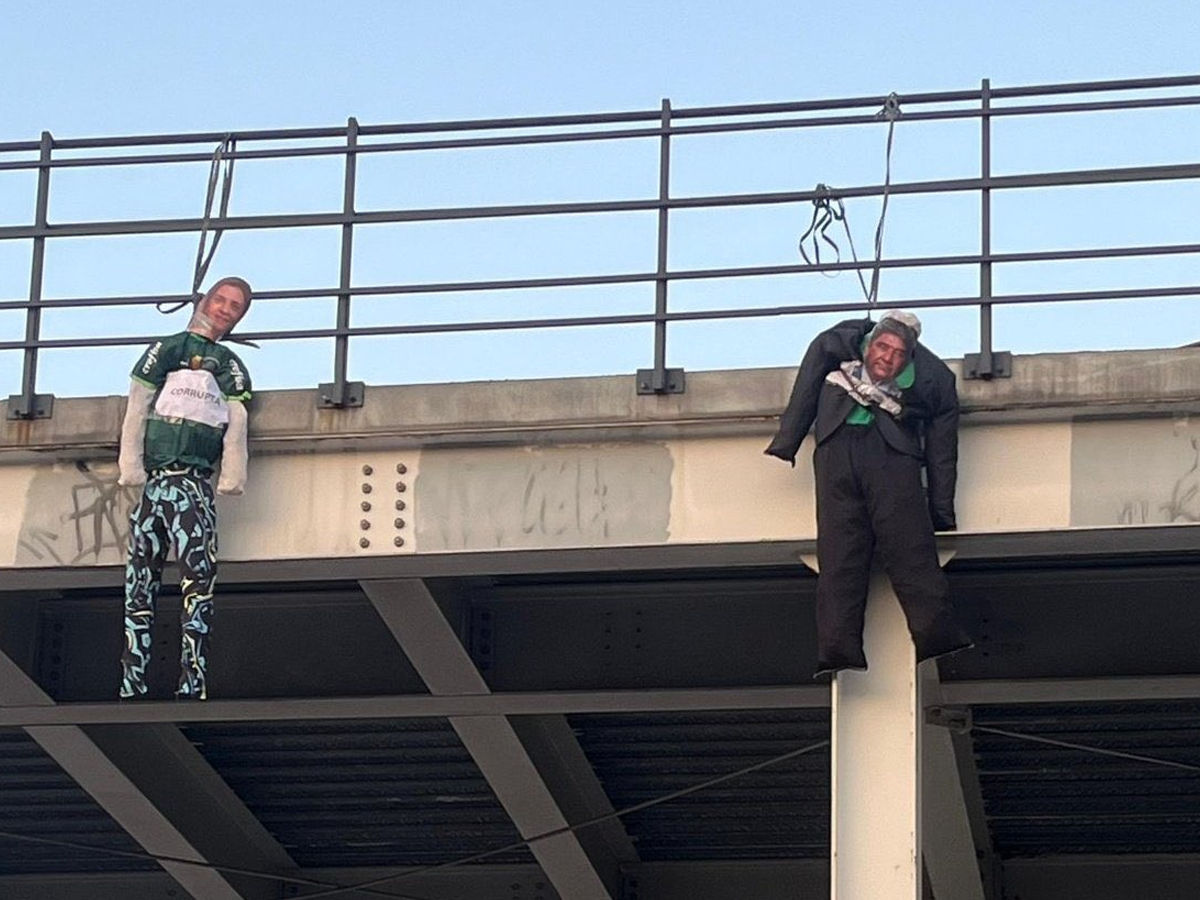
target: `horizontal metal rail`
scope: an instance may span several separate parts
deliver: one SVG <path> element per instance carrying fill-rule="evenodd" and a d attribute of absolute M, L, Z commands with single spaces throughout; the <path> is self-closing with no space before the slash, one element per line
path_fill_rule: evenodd
<path fill-rule="evenodd" d="M 142 344 L 149 336 L 101 336 L 67 339 L 41 338 L 43 310 L 132 307 L 190 299 L 188 295 L 45 298 L 43 251 L 48 240 L 110 236 L 340 227 L 342 238 L 340 285 L 259 291 L 258 298 L 291 301 L 338 299 L 335 327 L 280 330 L 243 335 L 256 341 L 316 339 L 335 341 L 334 406 L 348 402 L 347 365 L 349 342 L 356 338 L 440 333 L 645 324 L 655 325 L 654 366 L 648 381 L 660 393 L 675 383 L 666 376 L 666 329 L 669 323 L 867 311 L 872 304 L 848 301 L 674 311 L 669 308 L 666 295 L 672 283 L 883 269 L 914 270 L 972 266 L 980 271 L 980 293 L 974 296 L 924 297 L 876 304 L 921 309 L 979 306 L 983 352 L 969 370 L 985 378 L 999 375 L 990 346 L 992 308 L 1005 305 L 1200 296 L 1200 284 L 1000 294 L 990 291 L 994 267 L 1029 263 L 1174 257 L 1200 253 L 1200 243 L 1190 241 L 996 253 L 990 246 L 992 192 L 1200 180 L 1200 159 L 1163 164 L 992 175 L 990 123 L 993 119 L 1196 108 L 1200 103 L 1200 75 L 995 87 L 984 81 L 979 89 L 899 94 L 901 123 L 979 120 L 982 163 L 978 176 L 797 190 L 676 196 L 670 191 L 669 146 L 678 139 L 777 130 L 880 125 L 882 96 L 869 96 L 675 109 L 667 100 L 657 109 L 564 115 L 371 124 L 349 120 L 346 126 L 71 138 L 0 142 L 0 173 L 37 171 L 38 205 L 32 223 L 0 225 L 0 241 L 31 241 L 36 249 L 27 298 L 0 300 L 0 311 L 25 311 L 25 339 L 0 342 L 0 350 L 20 350 L 26 355 L 21 395 L 10 399 L 9 417 L 29 418 L 49 410 L 35 393 L 39 350 Z M 668 216 L 692 210 L 715 210 L 890 196 L 921 196 L 966 193 L 982 197 L 982 238 L 978 253 L 935 254 L 884 259 L 680 269 L 669 269 Z M 351 284 L 354 229 L 359 226 L 550 217 L 586 217 L 650 213 L 658 215 L 657 270 L 540 277 L 369 284 Z M 411 208 L 369 208 L 371 199 L 354 182 L 359 157 L 428 151 L 484 151 L 497 148 L 655 139 L 659 147 L 659 196 L 620 199 Z M 230 138 L 237 144 L 223 155 L 227 161 L 341 157 L 345 167 L 343 201 L 339 210 L 230 216 L 52 221 L 47 199 L 54 170 L 211 163 L 211 145 Z M 538 290 L 636 284 L 656 285 L 652 312 L 350 327 L 353 298 Z"/>
<path fill-rule="evenodd" d="M 662 320 L 673 322 L 744 319 L 839 312 L 861 312 L 865 308 L 862 300 L 745 308 L 730 308 L 669 312 L 664 314 L 644 313 L 544 318 L 315 329 L 302 329 L 238 333 L 240 339 L 257 341 L 369 337 L 447 333 L 647 324 Z M 990 302 L 996 305 L 1036 304 L 1200 296 L 1200 284 L 1193 285 L 1059 292 L 1043 292 L 993 295 Z M 0 351 L 32 348 L 55 349 L 82 347 L 141 345 L 157 339 L 159 335 L 11 341 L 0 341 Z M 874 309 L 930 309 L 978 306 L 979 296 L 951 297 L 878 301 Z"/>
<path fill-rule="evenodd" d="M 254 298 L 262 300 L 329 299 L 343 292 L 353 296 L 394 296 L 420 294 L 486 292 L 646 283 L 653 283 L 662 276 L 654 272 L 630 272 L 595 275 L 452 282 L 433 282 L 362 285 L 345 289 L 334 287 L 257 291 Z M 984 262 L 992 264 L 1072 261 L 1200 254 L 1200 243 L 1078 249 L 891 258 L 877 263 L 883 269 L 929 268 L 971 266 Z M 841 261 L 825 263 L 732 267 L 708 269 L 668 270 L 666 276 L 671 281 L 711 280 L 864 270 L 875 266 L 872 261 Z M 94 297 L 70 297 L 35 301 L 0 301 L 0 311 L 36 308 L 62 309 L 92 307 L 146 306 L 162 302 L 170 304 L 189 300 L 189 294 Z"/>
<path fill-rule="evenodd" d="M 373 154 L 415 151 L 482 148 L 655 138 L 665 136 L 691 136 L 769 130 L 878 124 L 878 117 L 873 114 L 715 123 L 704 125 L 679 125 L 568 133 L 507 135 L 467 139 L 454 139 L 358 144 L 352 152 L 343 146 L 315 146 L 236 151 L 226 154 L 228 159 L 249 160 Z M 947 110 L 905 113 L 904 120 L 912 122 L 1005 117 L 1179 107 L 1200 105 L 1200 95 L 1120 101 L 1094 101 L 1054 105 L 993 108 L 986 112 L 976 109 Z M 207 162 L 212 158 L 209 152 L 73 157 L 54 160 L 49 163 L 49 168 L 71 168 Z M 0 172 L 40 168 L 38 161 L 0 161 Z M 234 133 L 239 140 L 254 140 L 245 134 Z"/>
<path fill-rule="evenodd" d="M 360 125 L 359 136 L 387 135 L 528 128 L 553 128 L 661 120 L 660 109 L 627 112 L 424 122 L 398 124 Z M 1200 75 L 1065 83 L 990 89 L 991 99 L 1020 98 L 1054 95 L 1143 90 L 1162 90 L 1200 86 Z M 882 96 L 861 96 L 850 98 L 685 108 L 672 108 L 672 119 L 711 118 L 878 107 Z M 55 149 L 64 150 L 176 144 L 210 144 L 224 138 L 230 132 L 198 132 L 114 137 L 55 139 Z M 234 133 L 240 142 L 346 138 L 346 127 L 243 130 Z M 959 91 L 906 93 L 899 97 L 901 105 L 979 103 L 983 93 L 977 89 Z M 0 152 L 38 152 L 39 141 L 0 142 Z M 1107 108 L 1133 108 L 1160 103 L 1159 99 L 1112 100 Z M 1064 110 L 1040 106 L 1024 108 L 1023 114 Z M 330 147 L 331 152 L 345 153 L 345 147 Z M 658 135 L 663 129 L 655 127 L 649 134 Z M 990 110 L 993 116 L 1004 108 Z"/>
<path fill-rule="evenodd" d="M 374 224 L 392 224 L 454 220 L 644 212 L 803 203 L 817 199 L 825 193 L 814 189 L 797 191 L 698 196 L 678 198 L 572 202 L 440 208 L 376 210 L 347 213 L 321 213 L 212 217 L 210 226 L 223 231 Z M 1170 165 L 1097 169 L 890 184 L 889 191 L 893 195 L 910 195 L 1130 183 L 1139 183 L 1200 178 L 1200 162 Z M 20 240 L 29 238 L 107 236 L 200 231 L 201 217 L 181 219 L 155 219 L 17 226 L 0 226 L 0 240 Z M 883 185 L 838 187 L 834 193 L 842 199 L 875 197 L 884 193 Z"/>

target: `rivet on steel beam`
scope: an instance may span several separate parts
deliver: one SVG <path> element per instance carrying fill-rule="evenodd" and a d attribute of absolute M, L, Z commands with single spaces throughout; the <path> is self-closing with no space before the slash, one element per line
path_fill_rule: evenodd
<path fill-rule="evenodd" d="M 362 548 L 369 548 L 370 542 L 368 538 L 362 537 L 359 542 L 359 546 Z"/>
<path fill-rule="evenodd" d="M 396 536 L 393 540 L 394 545 L 397 547 L 401 547 L 405 544 L 404 538 L 400 536 Z"/>
<path fill-rule="evenodd" d="M 403 511 L 406 507 L 405 501 L 401 499 L 397 499 L 395 502 L 395 509 L 399 511 Z"/>
<path fill-rule="evenodd" d="M 363 483 L 361 489 L 364 494 L 370 494 L 372 490 L 372 486 L 368 483 Z"/>
<path fill-rule="evenodd" d="M 405 520 L 402 518 L 396 518 L 394 521 L 394 528 L 401 529 L 405 527 Z"/>
<path fill-rule="evenodd" d="M 365 476 L 369 476 L 373 474 L 373 470 L 372 466 L 368 464 L 364 464 L 362 467 L 362 474 Z"/>
<path fill-rule="evenodd" d="M 396 484 L 396 491 L 402 493 L 406 490 L 406 484 L 402 481 L 398 481 Z"/>
<path fill-rule="evenodd" d="M 365 531 L 365 530 L 369 530 L 371 526 L 369 521 L 366 519 L 362 519 L 360 522 L 360 528 Z"/>
<path fill-rule="evenodd" d="M 361 502 L 361 507 L 362 511 L 366 512 L 370 511 L 372 507 L 369 501 L 365 500 Z"/>
<path fill-rule="evenodd" d="M 407 473 L 407 466 L 403 463 L 397 463 L 396 470 L 397 474 L 403 475 Z"/>

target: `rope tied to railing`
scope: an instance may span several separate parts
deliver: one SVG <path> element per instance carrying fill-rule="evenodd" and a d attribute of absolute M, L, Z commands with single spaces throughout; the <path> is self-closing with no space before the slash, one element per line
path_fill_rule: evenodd
<path fill-rule="evenodd" d="M 190 304 L 196 305 L 204 294 L 200 289 L 224 232 L 222 228 L 212 228 L 213 208 L 219 184 L 220 190 L 217 218 L 224 221 L 228 211 L 232 188 L 236 146 L 236 138 L 228 132 L 217 145 L 212 156 L 206 192 L 204 211 L 201 221 L 200 236 L 195 262 L 190 297 L 165 309 L 163 300 L 156 304 L 157 309 L 164 314 L 173 313 Z M 258 349 L 259 343 L 227 334 L 221 339 Z M 210 228 L 212 232 L 212 244 L 206 248 Z"/>
<path fill-rule="evenodd" d="M 165 302 L 156 303 L 158 311 L 165 314 L 173 313 L 190 304 L 194 304 L 202 297 L 201 286 L 223 235 L 223 228 L 212 229 L 213 207 L 217 197 L 217 190 L 220 185 L 220 198 L 218 206 L 218 218 L 223 220 L 227 215 L 232 188 L 234 159 L 231 155 L 236 150 L 236 140 L 231 133 L 225 135 L 215 148 L 211 160 L 203 215 L 201 221 L 199 242 L 194 267 L 190 299 L 177 302 L 169 308 L 164 308 Z M 211 246 L 207 246 L 210 228 L 213 234 Z"/>
<path fill-rule="evenodd" d="M 823 183 L 818 183 L 815 188 L 816 195 L 813 200 L 813 214 L 808 228 L 797 243 L 800 254 L 808 265 L 820 265 L 821 241 L 833 248 L 836 262 L 841 263 L 840 249 L 835 241 L 827 232 L 831 225 L 839 221 L 844 229 L 852 258 L 856 265 L 859 261 L 843 203 L 836 190 Z M 892 156 L 895 124 L 902 114 L 897 93 L 893 92 L 886 97 L 884 105 L 876 114 L 876 119 L 887 119 L 888 125 L 885 158 L 885 172 L 881 208 L 874 239 L 874 264 L 869 288 L 860 267 L 855 269 L 868 306 L 872 307 L 877 303 L 884 228 L 890 191 Z M 811 240 L 812 256 L 806 249 L 806 243 Z M 828 277 L 836 277 L 837 271 L 831 273 L 821 272 Z"/>

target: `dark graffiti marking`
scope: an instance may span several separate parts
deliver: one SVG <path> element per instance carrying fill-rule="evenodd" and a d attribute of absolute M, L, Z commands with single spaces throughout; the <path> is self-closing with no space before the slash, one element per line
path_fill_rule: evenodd
<path fill-rule="evenodd" d="M 40 527 L 23 528 L 18 544 L 20 548 L 24 549 L 38 561 L 44 561 L 49 560 L 59 564 L 63 562 L 55 549 L 59 538 L 59 534 Z"/>
<path fill-rule="evenodd" d="M 35 475 L 35 487 L 31 488 L 25 522 L 18 541 L 18 548 L 35 561 L 67 566 L 98 562 L 108 550 L 123 554 L 128 541 L 130 512 L 138 497 L 140 488 L 123 488 L 117 483 L 119 475 L 115 465 L 75 462 L 72 482 L 60 488 L 63 479 L 60 473 L 47 473 L 52 480 L 50 484 L 38 484 Z M 64 502 L 55 502 L 56 496 Z"/>
<path fill-rule="evenodd" d="M 75 467 L 85 481 L 71 488 L 72 510 L 67 517 L 74 525 L 76 555 L 69 564 L 77 564 L 87 557 L 97 557 L 107 548 L 124 549 L 128 543 L 130 509 L 135 499 L 134 492 L 118 485 L 118 473 L 99 475 L 91 470 L 85 462 L 78 462 Z"/>
<path fill-rule="evenodd" d="M 1170 498 L 1166 503 L 1160 504 L 1160 509 L 1166 514 L 1168 522 L 1200 522 L 1200 511 L 1197 507 L 1196 501 L 1200 491 L 1200 479 L 1196 476 L 1200 466 L 1200 442 L 1195 438 L 1191 438 L 1190 443 L 1193 453 L 1192 465 L 1175 481 Z"/>
<path fill-rule="evenodd" d="M 417 540 L 422 550 L 567 546 L 584 546 L 617 542 L 648 543 L 667 540 L 669 519 L 671 458 L 664 447 L 647 447 L 632 451 L 575 449 L 493 454 L 459 453 L 441 454 L 423 462 L 416 486 L 421 515 L 417 516 Z"/>

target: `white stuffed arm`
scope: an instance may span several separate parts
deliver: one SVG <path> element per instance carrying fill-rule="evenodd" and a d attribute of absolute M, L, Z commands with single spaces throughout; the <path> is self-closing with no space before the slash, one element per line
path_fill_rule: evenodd
<path fill-rule="evenodd" d="M 126 411 L 122 426 L 119 456 L 119 484 L 123 486 L 135 486 L 145 484 L 147 477 L 144 466 L 144 443 L 147 417 L 155 392 L 138 381 L 131 381 Z"/>
<path fill-rule="evenodd" d="M 229 423 L 224 435 L 221 467 L 217 488 L 219 494 L 240 495 L 244 493 L 247 477 L 248 449 L 247 445 L 248 429 L 248 415 L 243 402 L 231 401 L 229 405 Z"/>

